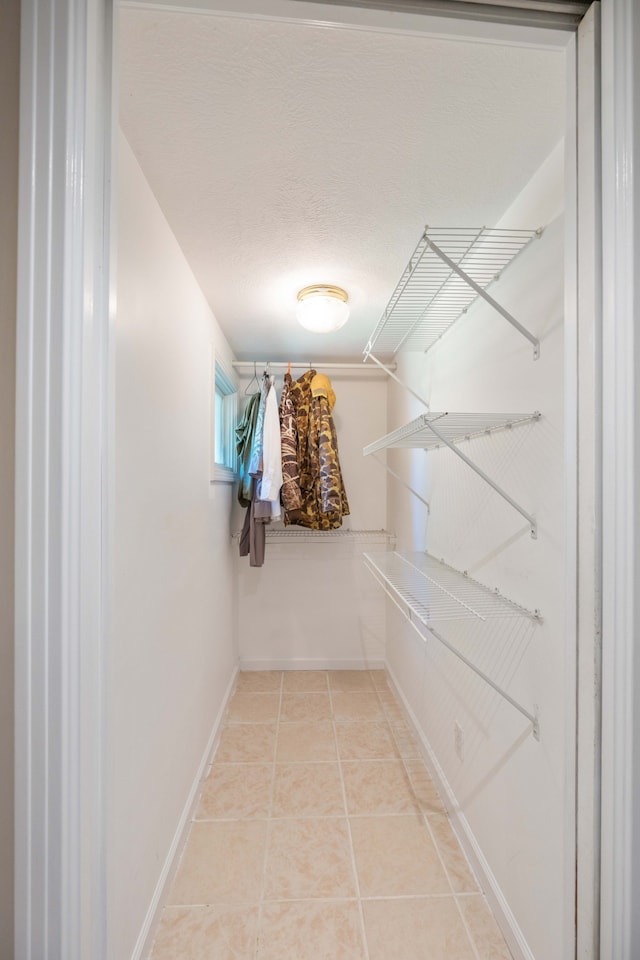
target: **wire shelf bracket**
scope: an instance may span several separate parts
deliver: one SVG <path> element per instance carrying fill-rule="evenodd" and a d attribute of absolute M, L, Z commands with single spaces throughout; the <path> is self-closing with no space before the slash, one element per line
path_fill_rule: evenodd
<path fill-rule="evenodd" d="M 408 490 L 419 500 L 423 503 L 427 510 L 428 515 L 431 511 L 429 502 L 409 484 L 396 472 L 384 462 L 375 454 L 372 455 L 374 460 L 386 469 L 389 474 Z"/>
<path fill-rule="evenodd" d="M 531 612 L 510 600 L 426 553 L 405 555 L 387 552 L 373 556 L 365 553 L 363 557 L 367 568 L 410 624 L 424 641 L 423 627 L 531 723 L 534 739 L 540 740 L 539 712 L 536 705 L 529 711 L 444 637 L 434 624 L 440 621 L 475 618 L 485 621 L 491 618 L 524 617 L 541 623 L 540 611 Z"/>
<path fill-rule="evenodd" d="M 427 352 L 471 306 L 479 298 L 483 299 L 532 344 L 534 359 L 539 359 L 540 341 L 508 311 L 488 293 L 487 289 L 530 243 L 542 235 L 543 227 L 536 230 L 516 230 L 481 228 L 431 228 L 427 226 L 385 309 L 364 350 L 365 361 L 374 352 L 395 354 L 402 349 L 422 349 Z"/>
<path fill-rule="evenodd" d="M 396 368 L 396 364 L 386 365 L 371 353 L 368 353 L 364 360 L 370 359 L 389 376 L 393 378 L 399 385 L 413 396 L 429 410 L 430 406 L 429 402 L 405 383 L 404 381 L 393 372 Z"/>
<path fill-rule="evenodd" d="M 537 411 L 532 414 L 451 413 L 445 412 L 423 414 L 411 422 L 363 448 L 363 455 L 367 456 L 388 448 L 420 448 L 428 450 L 446 446 L 462 460 L 514 509 L 526 519 L 530 527 L 532 539 L 537 539 L 537 520 L 529 513 L 458 447 L 462 440 L 489 434 L 524 423 L 539 420 L 542 415 Z"/>

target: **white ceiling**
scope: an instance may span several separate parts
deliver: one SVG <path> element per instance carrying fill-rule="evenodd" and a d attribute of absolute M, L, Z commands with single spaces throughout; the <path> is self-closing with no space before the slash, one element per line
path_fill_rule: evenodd
<path fill-rule="evenodd" d="M 264 20 L 124 7 L 120 16 L 120 114 L 122 127 L 211 306 L 239 359 L 358 359 L 426 225 L 494 225 L 564 133 L 564 57 L 561 49 L 548 50 Z M 342 285 L 350 294 L 351 318 L 342 331 L 328 337 L 305 332 L 295 321 L 296 292 L 305 285 L 320 282 Z"/>

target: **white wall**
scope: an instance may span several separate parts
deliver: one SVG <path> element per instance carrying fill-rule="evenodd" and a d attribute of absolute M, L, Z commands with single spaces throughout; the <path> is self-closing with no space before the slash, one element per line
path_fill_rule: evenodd
<path fill-rule="evenodd" d="M 13 956 L 13 862 L 14 716 L 14 483 L 15 367 L 18 162 L 19 37 L 20 6 L 18 0 L 4 0 L 0 6 L 0 114 L 3 120 L 0 142 L 0 288 L 0 300 L 0 772 L 0 957 Z"/>
<path fill-rule="evenodd" d="M 237 654 L 234 627 L 235 592 L 229 520 L 232 487 L 209 483 L 210 392 L 211 346 L 229 367 L 231 352 L 126 141 L 121 137 L 118 176 L 118 302 L 115 336 L 115 475 L 111 631 L 108 689 L 108 955 L 111 960 L 125 960 L 132 956 L 192 786 L 236 668 Z"/>
<path fill-rule="evenodd" d="M 565 528 L 563 426 L 563 286 L 562 153 L 559 147 L 509 212 L 502 225 L 532 227 L 547 224 L 544 234 L 504 274 L 491 293 L 541 340 L 541 359 L 532 361 L 532 347 L 486 304 L 474 307 L 430 353 L 405 356 L 400 362 L 406 380 L 430 401 L 432 410 L 542 412 L 541 422 L 462 444 L 464 451 L 538 519 L 538 540 L 531 539 L 527 522 L 449 451 L 389 453 L 390 461 L 430 497 L 431 515 L 409 494 L 390 491 L 390 524 L 396 528 L 402 548 L 427 550 L 530 609 L 540 608 L 545 621 L 539 626 L 522 620 L 474 624 L 441 622 L 439 631 L 529 710 L 540 705 L 541 742 L 532 739 L 529 722 L 433 638 L 422 640 L 389 603 L 387 657 L 391 669 L 450 790 L 450 801 L 514 924 L 521 954 L 541 960 L 567 960 L 573 923 L 572 882 L 573 793 L 572 778 L 575 744 L 568 745 L 575 699 L 572 653 L 573 636 L 565 636 Z M 395 384 L 390 389 L 390 430 L 424 410 Z M 454 748 L 454 722 L 464 730 L 464 760 L 460 760 Z"/>
<path fill-rule="evenodd" d="M 264 567 L 251 569 L 247 558 L 237 558 L 239 601 L 239 646 L 242 662 L 248 666 L 276 665 L 294 667 L 358 666 L 384 661 L 384 604 L 379 590 L 362 563 L 362 551 L 386 548 L 383 540 L 332 541 L 330 532 L 324 540 L 301 543 L 293 540 L 267 543 Z M 341 467 L 351 513 L 343 522 L 343 529 L 360 532 L 386 529 L 386 471 L 377 463 L 363 459 L 362 446 L 386 429 L 387 383 L 382 377 L 329 370 L 337 400 L 333 413 L 337 433 Z M 245 512 L 237 507 L 234 518 L 235 529 L 241 528 Z M 281 375 L 277 380 L 278 392 L 283 384 Z M 240 381 L 243 391 L 249 378 Z M 288 530 L 303 531 L 301 527 L 292 526 Z"/>

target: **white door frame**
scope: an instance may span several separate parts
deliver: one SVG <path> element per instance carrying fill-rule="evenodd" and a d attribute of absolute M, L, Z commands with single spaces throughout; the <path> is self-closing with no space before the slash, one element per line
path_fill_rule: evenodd
<path fill-rule="evenodd" d="M 112 3 L 107 0 L 21 0 L 20 155 L 16 400 L 16 681 L 15 960 L 103 960 L 105 953 L 105 831 L 103 777 L 105 752 L 103 651 L 105 642 L 108 581 L 107 523 L 110 197 L 112 104 Z"/>
<path fill-rule="evenodd" d="M 633 960 L 640 956 L 640 700 L 640 514 L 638 510 L 638 469 L 640 453 L 639 366 L 640 355 L 638 286 L 640 239 L 640 178 L 637 172 L 640 159 L 640 7 L 636 0 L 603 0 L 602 4 L 603 330 L 602 370 L 603 374 L 603 512 L 602 805 L 601 960 Z"/>
<path fill-rule="evenodd" d="M 111 165 L 113 110 L 113 0 L 22 0 L 20 210 L 18 295 L 16 557 L 16 960 L 104 960 L 105 946 L 104 690 L 103 658 L 107 635 L 109 414 Z M 640 716 L 640 658 L 632 656 L 640 617 L 634 595 L 639 526 L 634 507 L 634 471 L 640 448 L 635 413 L 635 253 L 640 210 L 633 177 L 636 148 L 634 85 L 639 90 L 640 18 L 635 0 L 602 0 L 604 321 L 603 384 L 603 602 L 602 960 L 631 960 L 640 954 L 640 921 L 632 906 L 640 897 L 640 742 L 631 736 Z"/>

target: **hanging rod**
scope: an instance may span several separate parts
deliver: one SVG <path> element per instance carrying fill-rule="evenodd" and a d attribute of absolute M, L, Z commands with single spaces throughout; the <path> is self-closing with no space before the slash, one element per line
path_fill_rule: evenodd
<path fill-rule="evenodd" d="M 289 365 L 293 368 L 317 369 L 326 370 L 346 370 L 364 372 L 370 372 L 376 368 L 366 366 L 363 361 L 351 362 L 330 362 L 318 361 L 313 363 L 309 361 L 266 361 L 262 360 L 252 361 L 233 361 L 232 366 L 236 369 L 246 368 L 251 370 L 254 366 L 260 368 L 268 367 L 282 369 L 288 369 Z M 394 362 L 386 365 L 387 369 L 383 371 L 389 376 L 389 370 L 395 370 L 398 365 Z"/>
<path fill-rule="evenodd" d="M 540 727 L 537 705 L 531 713 L 435 629 L 432 623 L 442 620 L 478 618 L 483 621 L 493 617 L 524 617 L 541 622 L 539 611 L 532 613 L 460 572 L 427 554 L 412 555 L 410 559 L 394 552 L 374 556 L 363 554 L 366 567 L 416 632 L 425 639 L 419 624 L 518 711 L 530 721 L 534 738 L 540 741 Z"/>

